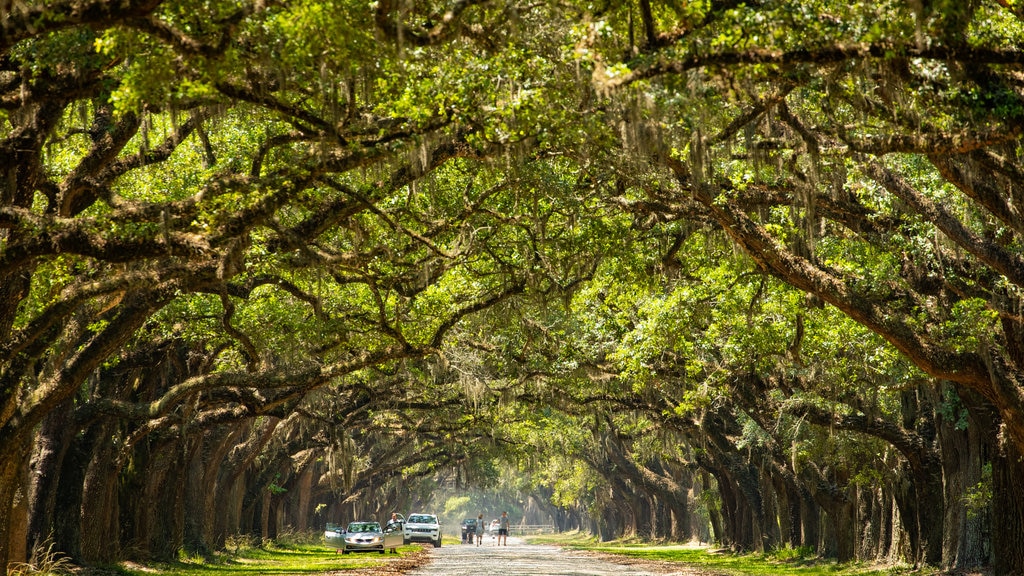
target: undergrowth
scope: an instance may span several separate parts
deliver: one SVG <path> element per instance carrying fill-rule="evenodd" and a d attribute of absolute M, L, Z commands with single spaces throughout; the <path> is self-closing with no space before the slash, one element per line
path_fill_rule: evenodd
<path fill-rule="evenodd" d="M 34 547 L 28 562 L 23 563 L 19 562 L 10 563 L 8 573 L 13 576 L 44 575 L 54 574 L 58 575 L 71 573 L 74 566 L 68 557 L 62 553 L 55 550 L 53 540 L 48 538 Z"/>

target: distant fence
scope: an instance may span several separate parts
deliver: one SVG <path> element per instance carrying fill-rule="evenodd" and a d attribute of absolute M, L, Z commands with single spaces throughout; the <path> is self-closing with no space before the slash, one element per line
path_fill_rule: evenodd
<path fill-rule="evenodd" d="M 515 535 L 549 534 L 557 532 L 553 524 L 519 524 L 519 525 L 510 525 L 510 534 Z"/>

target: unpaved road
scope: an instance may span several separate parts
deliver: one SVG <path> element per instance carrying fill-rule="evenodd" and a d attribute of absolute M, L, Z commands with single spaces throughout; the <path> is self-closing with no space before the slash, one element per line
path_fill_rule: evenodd
<path fill-rule="evenodd" d="M 465 544 L 447 545 L 430 550 L 431 562 L 406 574 L 410 576 L 487 576 L 495 574 L 514 576 L 650 576 L 670 574 L 694 574 L 689 572 L 672 572 L 646 567 L 616 563 L 587 553 L 563 549 L 553 546 L 526 544 L 521 539 L 509 537 L 507 546 L 496 546 L 493 539 L 486 538 L 481 546 Z"/>

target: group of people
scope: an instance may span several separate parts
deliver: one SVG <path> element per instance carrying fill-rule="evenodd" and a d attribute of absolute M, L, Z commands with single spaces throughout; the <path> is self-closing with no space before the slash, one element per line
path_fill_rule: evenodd
<path fill-rule="evenodd" d="M 503 511 L 498 521 L 497 545 L 507 545 L 507 540 L 509 529 L 509 520 L 507 512 Z M 484 516 L 482 513 L 478 515 L 475 529 L 476 543 L 478 547 L 482 544 L 484 529 Z M 468 535 L 468 538 L 472 539 L 473 535 Z"/>

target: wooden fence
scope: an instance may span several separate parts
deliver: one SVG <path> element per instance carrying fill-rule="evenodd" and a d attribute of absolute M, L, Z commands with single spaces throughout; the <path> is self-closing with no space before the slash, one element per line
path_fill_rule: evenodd
<path fill-rule="evenodd" d="M 519 525 L 510 525 L 510 534 L 520 536 L 524 535 L 545 534 L 549 534 L 557 532 L 553 524 L 519 524 Z"/>

